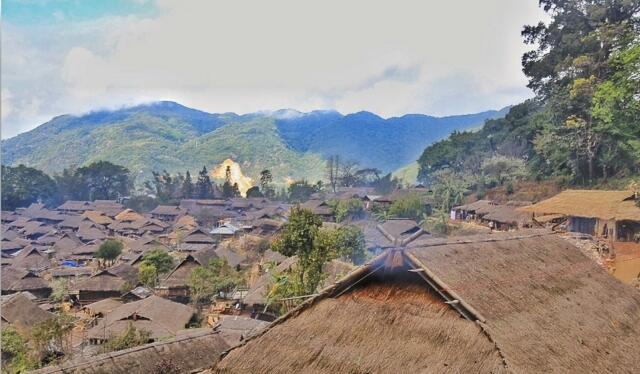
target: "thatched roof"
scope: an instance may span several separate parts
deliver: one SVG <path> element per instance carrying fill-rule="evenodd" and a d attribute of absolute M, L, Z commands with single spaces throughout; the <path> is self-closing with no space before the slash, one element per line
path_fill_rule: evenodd
<path fill-rule="evenodd" d="M 300 313 L 270 327 L 266 333 L 249 340 L 247 344 L 231 351 L 215 368 L 214 372 L 286 373 L 291 372 L 322 373 L 403 373 L 441 372 L 464 373 L 470 372 L 501 373 L 506 371 L 499 352 L 474 323 L 460 318 L 458 314 L 436 296 L 415 283 L 400 283 L 386 284 L 374 281 L 336 298 L 326 298 Z"/>
<path fill-rule="evenodd" d="M 76 233 L 77 237 L 86 242 L 90 241 L 106 239 L 107 235 L 92 224 L 81 224 Z"/>
<path fill-rule="evenodd" d="M 183 209 L 177 206 L 163 205 L 158 205 L 157 207 L 153 209 L 150 213 L 153 215 L 157 215 L 170 216 L 176 217 L 181 214 L 184 213 Z"/>
<path fill-rule="evenodd" d="M 209 244 L 213 244 L 216 242 L 206 231 L 199 228 L 196 228 L 185 235 L 182 240 L 183 243 L 188 243 Z"/>
<path fill-rule="evenodd" d="M 247 256 L 239 253 L 229 248 L 229 246 L 223 246 L 215 249 L 215 253 L 217 257 L 225 259 L 230 266 L 235 267 L 240 265 L 247 260 Z"/>
<path fill-rule="evenodd" d="M 121 305 L 108 312 L 102 320 L 87 332 L 88 338 L 107 339 L 112 335 L 118 335 L 125 331 L 131 322 L 138 329 L 143 329 L 151 333 L 151 338 L 156 340 L 162 338 L 176 335 L 178 331 L 185 328 L 195 311 L 189 306 L 171 301 L 155 295 L 133 302 Z"/>
<path fill-rule="evenodd" d="M 333 215 L 333 208 L 326 203 L 325 201 L 321 200 L 309 200 L 300 205 L 302 208 L 310 210 L 317 215 Z"/>
<path fill-rule="evenodd" d="M 174 288 L 179 288 L 186 287 L 186 282 L 189 275 L 196 267 L 206 265 L 213 259 L 217 257 L 214 248 L 210 248 L 191 253 L 172 270 L 161 283 L 161 287 Z"/>
<path fill-rule="evenodd" d="M 563 214 L 569 216 L 573 216 L 591 218 L 625 220 L 636 220 L 640 221 L 640 208 L 636 206 L 633 200 L 634 193 L 630 191 L 611 191 L 589 190 L 565 190 L 557 195 L 548 199 L 527 207 L 519 208 L 524 212 L 531 212 L 542 215 L 547 214 Z"/>
<path fill-rule="evenodd" d="M 73 289 L 77 291 L 106 292 L 120 292 L 123 288 L 127 281 L 124 279 L 113 273 L 108 270 L 103 270 L 86 279 L 81 280 L 74 285 Z"/>
<path fill-rule="evenodd" d="M 20 250 L 20 251 L 13 261 L 13 267 L 28 270 L 40 271 L 48 268 L 51 266 L 51 262 L 47 255 L 42 253 L 34 247 L 28 246 Z"/>
<path fill-rule="evenodd" d="M 68 200 L 61 205 L 56 208 L 57 210 L 74 211 L 79 211 L 77 212 L 88 210 L 92 208 L 92 203 L 88 201 L 80 201 Z"/>
<path fill-rule="evenodd" d="M 456 372 L 633 372 L 640 364 L 637 348 L 640 343 L 640 293 L 613 278 L 576 248 L 558 236 L 542 231 L 522 231 L 512 233 L 423 241 L 419 247 L 389 251 L 357 270 L 275 322 L 263 333 L 230 352 L 218 366 L 219 370 L 263 372 L 308 371 L 397 372 L 451 371 Z M 423 296 L 410 286 L 387 281 L 386 275 L 411 274 L 419 283 Z M 372 287 L 380 276 L 383 280 L 378 289 Z"/>
<path fill-rule="evenodd" d="M 3 323 L 8 323 L 14 326 L 16 330 L 22 333 L 28 333 L 34 325 L 54 317 L 54 315 L 40 308 L 22 292 L 8 296 L 7 298 L 3 298 L 0 308 L 0 312 Z"/>
<path fill-rule="evenodd" d="M 220 320 L 213 330 L 219 331 L 223 339 L 231 346 L 235 346 L 245 339 L 255 334 L 268 326 L 269 322 L 259 320 L 241 316 L 222 315 Z"/>
<path fill-rule="evenodd" d="M 112 223 L 113 221 L 112 219 L 103 212 L 99 211 L 84 211 L 83 216 L 90 220 L 92 222 L 96 224 L 98 224 L 106 226 Z"/>
<path fill-rule="evenodd" d="M 101 315 L 103 316 L 115 309 L 119 307 L 123 304 L 120 300 L 112 298 L 108 298 L 89 304 L 85 305 L 82 309 L 89 312 L 92 315 Z"/>
<path fill-rule="evenodd" d="M 8 267 L 3 267 L 0 273 L 1 278 L 0 283 L 3 292 L 34 291 L 50 289 L 50 287 L 46 281 L 32 272 L 22 269 L 15 268 L 12 266 L 6 266 Z"/>
<path fill-rule="evenodd" d="M 116 215 L 115 218 L 117 221 L 126 222 L 131 222 L 139 220 L 143 220 L 146 219 L 145 217 L 131 209 L 125 209 Z"/>
<path fill-rule="evenodd" d="M 482 217 L 482 219 L 486 220 L 493 221 L 500 223 L 514 225 L 518 225 L 529 224 L 533 222 L 533 214 L 528 212 L 522 212 L 517 210 L 515 206 L 503 205 L 497 205 L 493 210 Z"/>
<path fill-rule="evenodd" d="M 452 208 L 455 210 L 459 210 L 463 211 L 480 213 L 481 212 L 485 212 L 485 213 L 489 211 L 495 207 L 496 203 L 488 200 L 479 200 L 472 203 L 467 204 L 459 206 Z M 477 211 L 480 210 L 480 212 Z"/>
<path fill-rule="evenodd" d="M 143 374 L 159 372 L 164 362 L 173 364 L 179 372 L 187 373 L 201 369 L 216 363 L 219 359 L 220 353 L 228 349 L 229 345 L 221 338 L 219 333 L 209 330 L 195 332 L 181 335 L 173 339 L 144 345 L 125 350 L 102 354 L 90 357 L 75 359 L 58 365 L 46 367 L 34 372 L 40 374 L 84 374 L 125 372 L 129 374 Z"/>

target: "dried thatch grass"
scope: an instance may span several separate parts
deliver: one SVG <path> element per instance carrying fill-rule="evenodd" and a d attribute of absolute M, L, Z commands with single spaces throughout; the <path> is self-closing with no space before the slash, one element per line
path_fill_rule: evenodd
<path fill-rule="evenodd" d="M 603 373 L 636 372 L 640 365 L 637 349 L 640 344 L 640 294 L 632 288 L 617 281 L 571 245 L 553 234 L 539 230 L 535 231 L 420 241 L 420 246 L 387 252 L 349 275 L 275 322 L 265 331 L 229 353 L 214 370 L 221 372 L 488 372 L 504 371 L 514 372 Z M 426 279 L 422 286 L 438 293 L 451 302 L 456 311 L 413 284 L 399 284 L 392 279 L 382 283 L 368 282 L 391 269 L 407 275 L 407 267 L 421 270 L 410 274 Z M 460 314 L 469 319 L 459 319 Z"/>
<path fill-rule="evenodd" d="M 444 242 L 407 250 L 421 262 L 418 266 L 427 268 L 442 282 L 443 288 L 454 292 L 463 300 L 472 306 L 486 319 L 485 328 L 505 356 L 509 368 L 517 372 L 597 372 L 601 373 L 630 372 L 640 369 L 640 293 L 610 276 L 576 248 L 555 235 L 545 234 L 532 234 L 525 237 L 522 232 L 517 235 L 495 235 L 476 238 L 469 243 Z"/>
<path fill-rule="evenodd" d="M 214 372 L 288 373 L 293 372 L 318 373 L 338 372 L 381 373 L 419 372 L 504 372 L 505 368 L 499 353 L 475 323 L 460 318 L 458 314 L 418 283 L 410 281 L 388 282 L 374 281 L 337 298 L 323 299 L 300 314 L 272 328 L 269 332 L 249 341 L 246 345 L 229 353 L 218 365 Z"/>
<path fill-rule="evenodd" d="M 203 332 L 199 332 L 182 336 L 166 341 L 149 344 L 125 350 L 102 354 L 92 357 L 78 359 L 58 365 L 43 368 L 34 372 L 42 374 L 70 374 L 122 373 L 133 374 L 161 373 L 162 362 L 171 364 L 181 372 L 187 373 L 204 368 L 216 363 L 221 352 L 229 348 L 218 333 L 210 331 Z"/>
<path fill-rule="evenodd" d="M 551 198 L 528 207 L 519 208 L 520 211 L 527 212 L 532 212 L 538 214 L 562 214 L 570 216 L 605 219 L 619 219 L 640 220 L 640 210 L 630 198 L 634 195 L 632 191 L 611 191 L 589 190 L 566 190 Z"/>

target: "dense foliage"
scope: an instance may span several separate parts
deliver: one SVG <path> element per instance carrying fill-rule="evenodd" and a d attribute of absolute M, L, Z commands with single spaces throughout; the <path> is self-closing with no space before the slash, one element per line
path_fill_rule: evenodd
<path fill-rule="evenodd" d="M 112 262 L 121 254 L 123 247 L 122 242 L 112 239 L 108 239 L 101 244 L 98 249 L 95 256 L 99 259 Z"/>
<path fill-rule="evenodd" d="M 298 262 L 291 270 L 281 274 L 274 274 L 274 284 L 268 296 L 270 303 L 276 303 L 289 297 L 299 301 L 298 297 L 313 294 L 326 276 L 323 270 L 324 265 L 332 259 L 341 258 L 349 260 L 356 264 L 362 263 L 366 258 L 366 251 L 363 234 L 360 229 L 354 226 L 346 226 L 336 229 L 322 229 L 322 220 L 310 211 L 297 206 L 291 209 L 290 217 L 278 239 L 272 243 L 272 249 L 288 256 L 298 256 Z"/>
<path fill-rule="evenodd" d="M 231 292 L 237 286 L 242 283 L 242 277 L 236 270 L 227 263 L 226 259 L 215 258 L 206 265 L 197 267 L 190 273 L 187 280 L 187 284 L 189 288 L 191 300 L 195 302 L 210 301 L 223 292 Z"/>
<path fill-rule="evenodd" d="M 130 322 L 125 330 L 119 335 L 113 335 L 109 336 L 106 342 L 99 348 L 102 353 L 117 351 L 130 348 L 149 343 L 151 340 L 151 332 L 142 329 L 138 329 Z"/>
<path fill-rule="evenodd" d="M 540 4 L 551 17 L 550 23 L 524 27 L 523 33 L 524 40 L 537 48 L 523 55 L 523 69 L 529 80 L 529 85 L 537 94 L 536 98 L 513 107 L 504 119 L 489 120 L 480 131 L 454 133 L 449 138 L 436 143 L 427 148 L 419 159 L 421 181 L 430 182 L 432 175 L 439 170 L 450 168 L 480 189 L 486 184 L 504 184 L 508 179 L 526 176 L 538 178 L 560 178 L 568 183 L 587 185 L 605 181 L 612 176 L 622 178 L 636 174 L 640 169 L 640 47 L 639 19 L 640 2 L 624 0 L 601 1 L 573 0 L 541 0 Z M 507 171 L 497 176 L 495 167 Z M 527 173 L 519 164 L 527 163 Z"/>
<path fill-rule="evenodd" d="M 42 171 L 22 165 L 15 167 L 11 167 L 2 165 L 1 170 L 1 181 L 2 209 L 11 211 L 18 207 L 24 207 L 39 201 L 49 204 L 53 203 L 57 201 L 57 189 L 56 182 Z"/>

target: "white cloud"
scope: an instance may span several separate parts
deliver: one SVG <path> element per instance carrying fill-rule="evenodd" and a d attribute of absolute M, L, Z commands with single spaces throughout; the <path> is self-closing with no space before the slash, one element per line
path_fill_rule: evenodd
<path fill-rule="evenodd" d="M 489 109 L 515 103 L 530 95 L 519 62 L 524 49 L 520 37 L 521 25 L 537 22 L 542 16 L 535 3 L 504 0 L 431 2 L 406 0 L 389 2 L 327 0 L 322 2 L 301 2 L 297 0 L 255 1 L 195 1 L 183 2 L 158 0 L 159 13 L 155 18 L 115 17 L 82 23 L 63 30 L 50 30 L 49 42 L 58 41 L 48 48 L 40 49 L 48 38 L 34 38 L 32 32 L 25 36 L 19 27 L 3 28 L 3 39 L 15 40 L 3 50 L 3 78 L 16 74 L 8 83 L 18 102 L 29 103 L 28 96 L 38 96 L 42 106 L 40 114 L 51 115 L 153 100 L 170 99 L 205 110 L 246 112 L 283 108 L 306 110 L 331 107 L 344 112 L 368 110 L 387 116 L 416 112 L 440 115 Z M 20 131 L 38 124 L 24 116 L 17 105 L 7 124 Z M 38 73 L 32 77 L 20 70 L 25 63 Z"/>

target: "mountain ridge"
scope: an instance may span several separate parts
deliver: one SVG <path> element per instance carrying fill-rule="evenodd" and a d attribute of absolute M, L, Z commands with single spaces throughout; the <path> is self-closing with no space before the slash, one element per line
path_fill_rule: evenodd
<path fill-rule="evenodd" d="M 209 113 L 169 101 L 162 101 L 113 110 L 99 110 L 79 115 L 65 115 L 57 116 L 32 130 L 2 141 L 2 163 L 9 165 L 23 164 L 39 168 L 49 173 L 56 173 L 69 166 L 79 166 L 102 159 L 122 164 L 133 172 L 137 180 L 148 178 L 152 170 L 166 169 L 171 172 L 195 171 L 205 165 L 209 168 L 229 157 L 241 164 L 255 180 L 262 168 L 270 168 L 279 181 L 306 178 L 313 181 L 322 176 L 324 158 L 337 153 L 344 160 L 352 160 L 368 167 L 376 167 L 387 173 L 416 160 L 426 146 L 454 132 L 480 126 L 486 119 L 502 117 L 507 108 L 457 116 L 437 117 L 420 114 L 410 114 L 386 119 L 367 111 L 345 114 L 332 110 L 315 110 L 307 113 L 289 109 L 244 114 L 228 113 Z"/>

